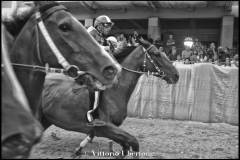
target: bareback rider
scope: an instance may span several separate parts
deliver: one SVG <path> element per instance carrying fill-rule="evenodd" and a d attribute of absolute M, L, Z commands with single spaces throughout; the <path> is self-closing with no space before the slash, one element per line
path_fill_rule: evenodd
<path fill-rule="evenodd" d="M 105 38 L 109 33 L 110 32 L 112 27 L 114 24 L 109 17 L 105 15 L 100 15 L 102 16 L 97 17 L 94 23 L 94 26 L 90 26 L 87 30 L 100 45 L 104 47 L 104 49 L 108 52 L 110 52 L 110 46 L 108 46 L 107 41 Z M 91 94 L 91 91 L 89 91 L 90 95 L 90 102 L 94 99 L 94 104 L 92 109 L 90 105 L 90 109 L 87 113 L 87 119 L 89 123 L 87 124 L 91 125 L 99 123 L 101 124 L 102 122 L 93 115 L 98 114 L 93 112 L 96 111 L 98 104 L 99 100 L 99 96 L 100 92 L 99 91 L 95 91 L 94 96 L 93 98 L 93 94 Z"/>

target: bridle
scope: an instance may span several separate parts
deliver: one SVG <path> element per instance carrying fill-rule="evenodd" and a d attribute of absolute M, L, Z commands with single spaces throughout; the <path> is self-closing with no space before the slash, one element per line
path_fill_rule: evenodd
<path fill-rule="evenodd" d="M 58 6 L 51 7 L 51 8 L 47 10 L 48 14 L 44 16 L 42 16 L 39 10 L 34 14 L 37 24 L 35 30 L 36 34 L 37 46 L 37 57 L 41 64 L 43 64 L 43 62 L 41 58 L 41 55 L 39 47 L 39 35 L 38 31 L 39 29 L 43 36 L 51 50 L 57 58 L 59 65 L 60 63 L 63 68 L 64 69 L 56 68 L 49 68 L 48 64 L 46 64 L 46 67 L 38 66 L 34 65 L 20 64 L 16 63 L 12 63 L 12 65 L 16 67 L 20 67 L 24 69 L 29 69 L 35 71 L 39 71 L 47 73 L 51 72 L 52 73 L 63 73 L 73 78 L 76 78 L 86 73 L 87 72 L 81 71 L 80 71 L 78 67 L 75 65 L 70 65 L 69 63 L 63 56 L 53 41 L 46 28 L 43 22 L 43 19 L 57 11 L 62 10 L 67 10 L 64 6 L 60 5 L 56 5 Z"/>
<path fill-rule="evenodd" d="M 131 69 L 125 68 L 127 67 L 122 67 L 124 70 L 135 73 L 140 74 L 154 75 L 158 76 L 162 78 L 166 76 L 164 72 L 160 70 L 160 69 L 156 64 L 149 54 L 148 51 L 155 45 L 151 45 L 150 47 L 146 49 L 142 46 L 144 51 L 144 59 L 142 67 L 143 65 L 143 71 L 136 71 Z M 146 71 L 146 63 L 147 59 L 149 60 L 152 65 L 153 63 L 154 68 L 158 71 L 156 72 L 154 72 Z"/>

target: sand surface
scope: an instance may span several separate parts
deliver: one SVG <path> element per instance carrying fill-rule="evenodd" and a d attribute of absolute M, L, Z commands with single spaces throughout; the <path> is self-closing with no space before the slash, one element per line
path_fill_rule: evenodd
<path fill-rule="evenodd" d="M 135 136 L 138 140 L 140 145 L 140 152 L 134 154 L 139 154 L 141 159 L 144 158 L 148 159 L 159 158 L 165 159 L 176 158 L 192 158 L 196 159 L 200 158 L 217 159 L 228 159 L 239 158 L 239 152 L 238 127 L 223 123 L 211 123 L 213 124 L 206 123 L 186 121 L 151 119 L 127 118 L 120 128 Z M 37 144 L 32 150 L 30 158 L 39 159 L 43 158 L 54 159 L 58 158 L 63 159 L 73 158 L 78 159 L 94 159 L 103 158 L 114 159 L 112 155 L 116 155 L 121 152 L 121 147 L 117 143 L 113 142 L 113 148 L 114 152 L 109 152 L 109 139 L 100 137 L 95 137 L 92 143 L 90 143 L 84 148 L 82 156 L 78 157 L 74 157 L 74 153 L 75 149 L 86 136 L 85 134 L 62 129 L 55 126 L 51 126 L 45 131 L 40 144 Z M 133 153 L 130 152 L 126 158 L 134 158 Z"/>

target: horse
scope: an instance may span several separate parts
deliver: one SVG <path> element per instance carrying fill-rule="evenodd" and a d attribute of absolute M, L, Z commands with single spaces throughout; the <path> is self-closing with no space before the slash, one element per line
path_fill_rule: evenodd
<path fill-rule="evenodd" d="M 76 82 L 72 78 L 59 74 L 47 74 L 42 97 L 42 108 L 45 119 L 50 124 L 43 127 L 46 129 L 52 124 L 64 129 L 78 132 L 87 133 L 88 135 L 76 150 L 75 154 L 79 155 L 84 146 L 96 136 L 108 138 L 121 145 L 123 149 L 123 156 L 125 156 L 131 147 L 134 152 L 139 152 L 139 144 L 136 138 L 118 127 L 122 124 L 127 115 L 127 104 L 140 75 L 148 73 L 163 79 L 168 83 L 171 84 L 177 83 L 179 78 L 179 74 L 177 70 L 165 55 L 161 54 L 155 46 L 146 41 L 142 41 L 141 45 L 137 47 L 131 47 L 126 49 L 117 55 L 116 58 L 122 66 L 122 72 L 118 79 L 118 83 L 111 88 L 105 90 L 100 94 L 98 110 L 97 110 L 99 119 L 105 122 L 105 125 L 101 126 L 88 126 L 85 117 L 91 103 L 88 97 L 90 93 L 86 86 L 78 86 Z"/>
<path fill-rule="evenodd" d="M 1 25 L 2 33 L 1 37 L 2 43 L 2 73 L 1 77 L 2 81 L 2 92 L 1 90 L 2 95 L 1 110 L 2 111 L 1 126 L 2 131 L 1 132 L 1 142 L 2 150 L 1 148 L 2 158 L 7 159 L 23 158 L 27 158 L 33 145 L 37 143 L 40 140 L 43 129 L 39 122 L 35 118 L 32 114 L 28 103 L 22 88 L 19 83 L 15 75 L 8 56 L 8 51 L 6 39 L 7 34 L 8 34 L 3 25 Z"/>
<path fill-rule="evenodd" d="M 41 99 L 41 94 L 46 73 L 50 71 L 61 72 L 76 79 L 83 75 L 91 76 L 92 78 L 99 88 L 109 87 L 115 83 L 115 81 L 121 70 L 119 65 L 91 36 L 77 19 L 63 6 L 55 2 L 45 1 L 38 1 L 33 3 L 35 5 L 29 12 L 19 19 L 13 19 L 7 23 L 3 22 L 6 28 L 6 30 L 10 32 L 11 36 L 9 36 L 6 44 L 11 47 L 9 49 L 9 54 L 16 76 L 24 91 L 30 107 L 30 111 L 37 120 L 41 121 L 41 110 L 39 110 Z M 9 141 L 16 139 L 20 142 L 22 134 L 28 141 L 33 142 L 34 136 L 24 136 L 25 132 L 21 132 L 18 136 L 12 135 L 8 137 Z M 56 68 L 48 68 L 50 67 L 58 67 Z M 26 128 L 26 132 L 30 130 Z M 23 119 L 27 117 L 22 116 Z"/>
<path fill-rule="evenodd" d="M 117 77 L 121 70 L 119 65 L 94 39 L 81 24 L 64 6 L 60 5 L 56 2 L 46 1 L 36 1 L 32 12 L 29 12 L 30 15 L 25 16 L 26 18 L 21 21 L 20 25 L 16 27 L 16 35 L 10 51 L 10 58 L 14 68 L 16 75 L 24 90 L 30 105 L 32 113 L 39 119 L 41 118 L 41 114 L 39 110 L 42 89 L 46 74 L 49 70 L 52 71 L 63 72 L 72 77 L 77 78 L 81 75 L 90 75 L 100 87 L 104 86 L 109 87 L 115 82 Z M 63 68 L 65 71 L 54 69 L 49 67 Z M 11 27 L 11 25 L 7 25 L 7 29 Z"/>

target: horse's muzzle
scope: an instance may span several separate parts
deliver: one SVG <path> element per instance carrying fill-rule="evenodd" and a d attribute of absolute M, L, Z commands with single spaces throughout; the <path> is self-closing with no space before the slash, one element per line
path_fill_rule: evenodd
<path fill-rule="evenodd" d="M 38 128 L 36 126 L 34 133 L 31 137 L 21 133 L 15 134 L 6 138 L 2 143 L 2 152 L 1 150 L 2 158 L 5 159 L 23 159 L 28 158 L 29 155 L 32 148 L 34 144 L 38 143 L 40 140 L 42 131 Z"/>
<path fill-rule="evenodd" d="M 104 68 L 103 73 L 104 77 L 109 80 L 113 80 L 117 74 L 118 72 L 118 70 L 114 67 L 112 66 L 108 66 Z"/>

